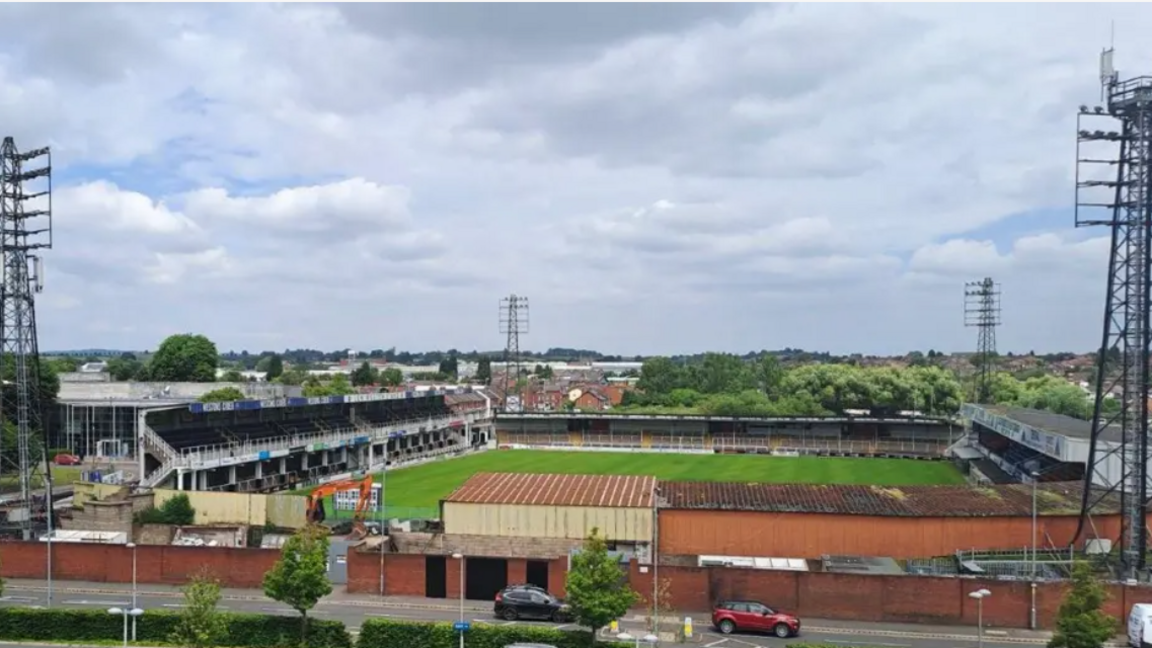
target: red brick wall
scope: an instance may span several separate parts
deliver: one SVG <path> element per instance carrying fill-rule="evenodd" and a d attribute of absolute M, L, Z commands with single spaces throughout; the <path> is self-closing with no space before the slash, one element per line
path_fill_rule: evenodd
<path fill-rule="evenodd" d="M 424 597 L 425 593 L 425 555 L 388 554 L 384 562 L 384 588 L 387 595 Z M 354 593 L 380 594 L 380 555 L 375 553 L 349 552 L 347 591 Z M 562 597 L 565 593 L 564 586 L 567 570 L 567 558 L 557 558 L 549 562 L 549 589 L 554 595 Z M 446 562 L 447 598 L 454 599 L 459 596 L 460 582 L 460 562 L 449 557 Z M 527 582 L 527 559 L 508 559 L 507 583 L 514 584 Z"/>
<path fill-rule="evenodd" d="M 265 574 L 281 556 L 278 550 L 158 546 L 141 545 L 136 548 L 137 583 L 184 584 L 189 577 L 205 567 L 220 578 L 225 587 L 244 588 L 260 588 Z M 132 582 L 132 550 L 120 545 L 101 545 L 53 543 L 53 577 L 57 579 L 102 582 Z M 46 543 L 32 542 L 9 542 L 0 544 L 0 576 L 7 578 L 42 579 L 46 577 Z"/>
<path fill-rule="evenodd" d="M 686 568 L 665 566 L 660 568 L 660 579 L 666 582 L 675 609 L 700 612 L 709 610 L 714 601 L 726 598 L 750 598 L 806 617 L 883 622 L 896 622 L 969 625 L 976 623 L 977 603 L 966 594 L 984 587 L 993 593 L 984 603 L 984 622 L 993 627 L 1028 627 L 1030 611 L 1030 584 L 1020 582 L 983 581 L 975 579 L 908 576 L 862 576 L 858 575 L 769 571 L 726 568 Z M 1111 586 L 1106 612 L 1122 620 L 1135 602 L 1152 602 L 1152 587 Z M 1038 584 L 1036 597 L 1037 617 L 1041 627 L 1051 627 L 1064 593 L 1062 584 Z M 638 565 L 632 564 L 630 576 L 631 584 L 646 602 L 652 591 L 652 573 L 641 574 Z"/>

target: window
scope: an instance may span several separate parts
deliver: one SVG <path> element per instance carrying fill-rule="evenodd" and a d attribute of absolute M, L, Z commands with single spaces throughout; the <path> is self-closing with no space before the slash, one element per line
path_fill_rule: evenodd
<path fill-rule="evenodd" d="M 750 612 L 757 614 L 768 615 L 773 614 L 773 611 L 769 608 L 763 605 L 759 604 L 750 604 Z"/>
<path fill-rule="evenodd" d="M 534 604 L 543 605 L 549 603 L 549 598 L 540 593 L 536 592 L 530 592 L 531 602 Z"/>

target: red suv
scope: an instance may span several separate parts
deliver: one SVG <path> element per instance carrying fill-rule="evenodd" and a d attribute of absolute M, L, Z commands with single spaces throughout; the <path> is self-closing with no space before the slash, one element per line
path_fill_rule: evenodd
<path fill-rule="evenodd" d="M 712 613 L 712 625 L 723 634 L 730 634 L 737 631 L 764 632 L 771 633 L 780 638 L 794 637 L 799 635 L 801 622 L 797 617 L 775 610 L 755 601 L 725 601 L 716 605 Z"/>

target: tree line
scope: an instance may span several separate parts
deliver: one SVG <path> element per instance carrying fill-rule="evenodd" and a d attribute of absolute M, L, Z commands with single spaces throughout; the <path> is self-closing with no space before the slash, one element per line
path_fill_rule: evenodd
<path fill-rule="evenodd" d="M 849 410 L 863 410 L 884 414 L 913 410 L 930 415 L 954 415 L 963 401 L 971 399 L 972 377 L 962 378 L 953 371 L 930 363 L 906 367 L 862 367 L 852 363 L 784 364 L 774 355 L 763 355 L 750 359 L 730 354 L 708 353 L 693 363 L 666 357 L 649 358 L 642 366 L 636 390 L 625 393 L 621 406 L 623 412 L 660 414 L 691 413 L 726 416 L 819 416 L 841 414 Z M 1051 411 L 1087 420 L 1092 414 L 1092 399 L 1084 389 L 1061 378 L 1047 375 L 1020 380 L 1007 373 L 996 373 L 993 380 L 993 403 Z"/>

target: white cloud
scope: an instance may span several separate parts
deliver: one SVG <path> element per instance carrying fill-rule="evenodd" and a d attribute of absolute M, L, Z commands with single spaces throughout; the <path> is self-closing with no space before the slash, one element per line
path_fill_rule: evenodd
<path fill-rule="evenodd" d="M 971 346 L 954 303 L 964 281 L 992 275 L 1004 285 L 1006 322 L 999 339 L 1010 348 L 1091 348 L 1095 343 L 1107 250 L 1101 234 L 1070 231 L 1074 109 L 1097 98 L 1094 25 L 1102 41 L 1115 18 L 1120 69 L 1135 76 L 1152 70 L 1152 50 L 1134 37 L 1152 27 L 1152 17 L 1132 5 L 1050 5 L 1038 24 L 1034 8 L 1008 5 L 798 5 L 629 5 L 573 8 L 530 5 L 489 9 L 335 5 L 99 6 L 65 17 L 49 5 L 0 7 L 0 18 L 30 26 L 0 48 L 0 116 L 23 146 L 53 145 L 58 180 L 56 249 L 49 253 L 50 287 L 102 312 L 98 331 L 46 314 L 44 346 L 152 346 L 168 331 L 203 329 L 226 346 L 253 345 L 498 347 L 493 304 L 512 290 L 533 298 L 533 346 L 579 346 L 621 352 L 800 347 L 872 351 Z"/>

